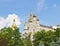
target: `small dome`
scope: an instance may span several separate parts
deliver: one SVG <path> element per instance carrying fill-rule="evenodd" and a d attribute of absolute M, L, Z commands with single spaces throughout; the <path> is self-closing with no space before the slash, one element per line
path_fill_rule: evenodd
<path fill-rule="evenodd" d="M 12 26 L 13 28 L 17 27 L 15 23 L 14 22 Z"/>
<path fill-rule="evenodd" d="M 36 17 L 36 14 L 34 14 L 33 17 Z"/>
<path fill-rule="evenodd" d="M 36 20 L 39 21 L 39 19 Z"/>

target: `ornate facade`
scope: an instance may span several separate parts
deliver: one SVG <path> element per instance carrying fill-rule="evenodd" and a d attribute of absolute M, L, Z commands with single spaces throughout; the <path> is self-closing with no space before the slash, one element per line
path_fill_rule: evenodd
<path fill-rule="evenodd" d="M 41 31 L 43 29 L 47 31 L 50 30 L 55 30 L 50 26 L 51 27 L 43 25 L 42 26 L 39 22 L 39 20 L 36 15 L 37 14 L 33 14 L 33 16 L 31 12 L 30 14 L 30 17 L 28 21 L 26 23 L 25 21 L 24 28 L 23 34 L 25 34 L 23 35 L 31 33 L 31 35 L 32 35 L 38 31 Z"/>

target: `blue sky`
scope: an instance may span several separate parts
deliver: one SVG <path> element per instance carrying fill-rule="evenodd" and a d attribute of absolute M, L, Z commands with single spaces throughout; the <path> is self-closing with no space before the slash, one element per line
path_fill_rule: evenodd
<path fill-rule="evenodd" d="M 50 25 L 55 26 L 56 24 L 60 24 L 60 20 L 59 22 L 60 16 L 60 0 L 0 0 L 0 17 L 2 17 L 6 18 L 8 15 L 9 14 L 16 14 L 19 18 L 21 23 L 20 28 L 21 32 L 23 29 L 24 22 L 28 20 L 30 12 L 32 12 L 32 14 L 36 13 L 38 18 L 39 18 L 41 24 L 46 25 Z"/>

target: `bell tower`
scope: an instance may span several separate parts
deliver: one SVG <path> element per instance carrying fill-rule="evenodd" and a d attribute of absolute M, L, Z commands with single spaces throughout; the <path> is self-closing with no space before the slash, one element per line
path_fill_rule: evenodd
<path fill-rule="evenodd" d="M 33 22 L 33 17 L 31 12 L 30 15 L 29 22 Z"/>
<path fill-rule="evenodd" d="M 35 22 L 37 22 L 37 18 L 36 13 L 34 13 L 33 18 L 33 22 L 37 23 Z"/>
<path fill-rule="evenodd" d="M 17 28 L 15 17 L 13 20 L 12 29 L 15 30 L 16 26 Z"/>

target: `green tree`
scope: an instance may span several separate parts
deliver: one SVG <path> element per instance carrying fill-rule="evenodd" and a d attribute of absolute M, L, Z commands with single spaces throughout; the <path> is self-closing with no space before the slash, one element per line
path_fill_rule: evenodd
<path fill-rule="evenodd" d="M 38 46 L 41 40 L 42 41 L 44 41 L 44 38 L 46 34 L 45 30 L 42 30 L 42 31 L 35 33 L 33 39 L 34 39 L 33 44 L 34 42 L 34 46 Z M 43 43 L 44 43 L 45 42 L 43 42 Z"/>
<path fill-rule="evenodd" d="M 55 29 L 56 32 L 55 33 L 57 37 L 60 37 L 60 28 Z"/>
<path fill-rule="evenodd" d="M 32 34 L 25 34 L 28 36 L 24 36 L 26 37 L 22 39 L 24 40 L 24 45 L 27 46 L 32 46 L 31 36 L 30 35 Z"/>
<path fill-rule="evenodd" d="M 57 40 L 57 38 L 55 34 L 56 33 L 50 30 L 49 31 L 41 30 L 41 31 L 34 34 L 34 42 L 33 40 L 34 46 L 38 46 L 41 41 L 42 41 L 45 46 L 49 46 L 50 42 L 52 42 L 52 40 L 55 41 Z"/>
<path fill-rule="evenodd" d="M 19 28 L 15 28 L 15 30 L 11 29 L 13 28 L 7 27 L 9 28 L 4 28 L 0 30 L 0 35 L 1 33 L 0 38 L 3 38 L 6 39 L 7 43 L 8 42 L 6 46 L 24 46 L 23 42 L 21 38 L 21 35 L 19 31 Z M 0 39 L 0 40 L 1 40 L 2 39 Z"/>

